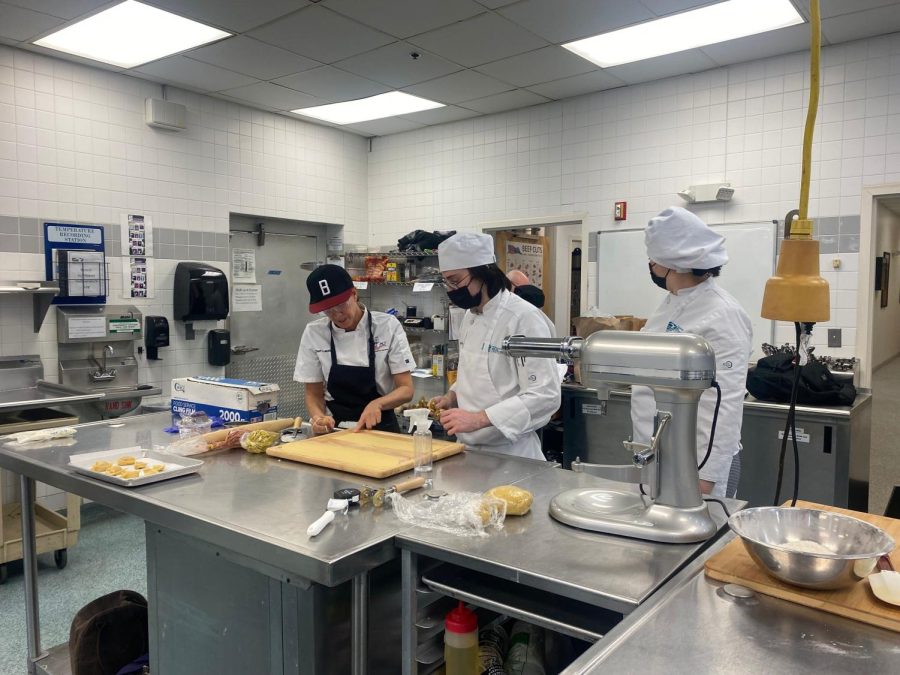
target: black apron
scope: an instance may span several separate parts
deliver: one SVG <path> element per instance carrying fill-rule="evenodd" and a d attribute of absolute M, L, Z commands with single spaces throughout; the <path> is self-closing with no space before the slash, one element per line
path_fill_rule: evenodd
<path fill-rule="evenodd" d="M 368 312 L 368 366 L 338 365 L 331 321 L 329 323 L 331 358 L 331 366 L 327 382 L 327 389 L 333 400 L 327 402 L 327 406 L 335 420 L 336 425 L 346 421 L 358 422 L 367 404 L 380 397 L 376 386 L 375 351 L 371 312 Z M 393 410 L 382 410 L 381 422 L 374 428 L 378 430 L 400 433 L 400 426 Z"/>

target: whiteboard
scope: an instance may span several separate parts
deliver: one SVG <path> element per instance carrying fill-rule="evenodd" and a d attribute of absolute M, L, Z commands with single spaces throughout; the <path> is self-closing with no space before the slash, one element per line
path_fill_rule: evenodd
<path fill-rule="evenodd" d="M 650 317 L 665 297 L 664 292 L 653 284 L 649 275 L 643 229 L 597 232 L 597 280 L 594 306 L 606 314 L 626 314 L 644 318 Z M 766 280 L 774 273 L 776 257 L 776 224 L 772 222 L 713 225 L 710 227 L 724 236 L 730 260 L 724 267 L 716 282 L 735 297 L 748 314 L 752 322 L 754 351 L 764 342 L 773 343 L 775 322 L 761 318 L 760 313 Z"/>

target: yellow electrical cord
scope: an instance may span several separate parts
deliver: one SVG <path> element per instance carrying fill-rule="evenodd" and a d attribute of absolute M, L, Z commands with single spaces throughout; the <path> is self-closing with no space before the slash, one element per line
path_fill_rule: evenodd
<path fill-rule="evenodd" d="M 791 226 L 791 239 L 808 239 L 812 237 L 812 221 L 808 219 L 808 208 L 811 172 L 811 155 L 814 129 L 819 99 L 820 87 L 820 62 L 821 28 L 819 0 L 810 0 L 810 6 L 811 54 L 810 59 L 810 95 L 804 134 L 802 152 L 802 165 L 799 210 L 799 219 Z"/>

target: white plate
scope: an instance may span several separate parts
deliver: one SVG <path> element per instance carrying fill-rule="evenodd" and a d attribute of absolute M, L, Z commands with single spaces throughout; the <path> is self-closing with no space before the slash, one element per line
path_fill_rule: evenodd
<path fill-rule="evenodd" d="M 900 606 L 900 572 L 892 571 L 883 571 L 872 574 L 867 577 L 870 586 L 876 597 L 884 602 L 895 605 Z"/>
<path fill-rule="evenodd" d="M 196 459 L 144 449 L 139 446 L 135 446 L 119 449 L 73 455 L 69 456 L 69 466 L 79 473 L 120 486 L 129 487 L 135 487 L 165 480 L 197 472 L 204 462 Z M 104 460 L 114 463 L 121 457 L 129 455 L 141 460 L 145 460 L 152 464 L 164 463 L 166 465 L 163 471 L 151 475 L 128 479 L 93 471 L 89 468 L 97 461 Z"/>

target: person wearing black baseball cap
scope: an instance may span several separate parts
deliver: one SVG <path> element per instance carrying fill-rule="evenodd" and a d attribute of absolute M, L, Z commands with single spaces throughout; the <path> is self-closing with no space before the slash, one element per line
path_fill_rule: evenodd
<path fill-rule="evenodd" d="M 360 303 L 352 279 L 345 269 L 337 265 L 329 264 L 318 267 L 309 274 L 306 283 L 310 297 L 309 312 L 324 315 L 307 325 L 302 336 L 294 373 L 294 380 L 305 384 L 305 399 L 314 433 L 328 433 L 342 423 L 352 422 L 356 431 L 367 429 L 401 432 L 393 408 L 411 400 L 413 396 L 411 372 L 416 366 L 402 325 L 395 317 L 382 312 L 370 311 Z"/>

